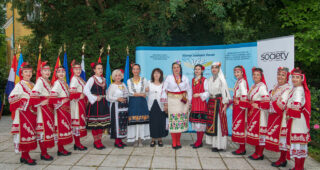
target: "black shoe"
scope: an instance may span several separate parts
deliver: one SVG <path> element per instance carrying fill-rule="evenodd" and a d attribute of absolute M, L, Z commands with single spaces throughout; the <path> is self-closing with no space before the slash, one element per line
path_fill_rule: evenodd
<path fill-rule="evenodd" d="M 77 147 L 79 146 L 74 145 L 74 150 L 77 150 L 82 151 L 87 150 L 87 147 L 83 146 L 83 148 Z"/>
<path fill-rule="evenodd" d="M 124 147 L 125 146 L 121 145 L 115 143 L 114 145 L 116 148 L 123 149 Z"/>
<path fill-rule="evenodd" d="M 195 144 L 190 144 L 191 147 L 195 146 L 193 145 Z"/>
<path fill-rule="evenodd" d="M 49 155 L 48 154 L 49 158 L 44 157 L 46 156 L 41 155 L 41 160 L 50 161 L 54 160 L 53 159 L 53 157 Z"/>
<path fill-rule="evenodd" d="M 253 158 L 252 156 L 249 156 L 249 159 L 254 160 L 263 160 L 264 159 L 264 155 L 261 156 L 257 158 Z"/>
<path fill-rule="evenodd" d="M 99 147 L 99 148 L 94 144 L 93 144 L 95 149 L 100 150 L 101 150 L 105 149 L 104 145 L 103 147 Z"/>
<path fill-rule="evenodd" d="M 57 151 L 57 155 L 60 156 L 67 156 L 71 155 L 71 152 L 67 152 L 67 153 Z"/>
<path fill-rule="evenodd" d="M 193 145 L 193 148 L 196 149 L 202 147 L 203 147 L 203 143 L 202 142 L 199 146 Z"/>
<path fill-rule="evenodd" d="M 163 147 L 163 142 L 162 141 L 158 141 L 158 145 L 159 147 Z"/>
<path fill-rule="evenodd" d="M 240 153 L 238 153 L 235 151 L 232 152 L 233 155 L 245 155 L 246 154 L 246 150 Z"/>
<path fill-rule="evenodd" d="M 276 162 L 272 162 L 271 166 L 276 167 L 286 167 L 287 163 L 287 161 L 283 162 L 279 164 L 276 164 Z"/>
<path fill-rule="evenodd" d="M 31 162 L 28 161 L 29 159 L 28 160 L 23 158 L 20 158 L 20 163 L 23 163 L 29 165 L 36 165 L 37 164 L 35 160 L 31 159 L 33 161 Z"/>
<path fill-rule="evenodd" d="M 175 149 L 177 149 L 177 146 L 173 146 L 172 144 L 172 148 Z"/>
<path fill-rule="evenodd" d="M 126 145 L 128 144 L 126 144 L 122 142 L 121 141 L 121 145 L 124 147 L 128 146 Z"/>
<path fill-rule="evenodd" d="M 212 148 L 212 150 L 211 148 L 212 152 L 218 152 L 220 151 L 216 148 Z"/>
<path fill-rule="evenodd" d="M 181 145 L 177 145 L 176 148 L 177 149 L 181 149 L 183 147 Z"/>
<path fill-rule="evenodd" d="M 150 143 L 150 147 L 154 147 L 156 145 L 155 141 L 153 141 Z"/>

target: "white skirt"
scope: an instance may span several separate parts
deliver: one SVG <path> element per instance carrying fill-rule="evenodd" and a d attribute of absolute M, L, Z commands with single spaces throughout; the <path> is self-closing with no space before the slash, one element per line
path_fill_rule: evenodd
<path fill-rule="evenodd" d="M 128 128 L 127 142 L 134 142 L 140 138 L 143 140 L 150 139 L 150 131 L 149 124 L 138 124 L 134 125 L 129 125 Z"/>
<path fill-rule="evenodd" d="M 227 147 L 227 136 L 222 137 L 221 127 L 220 123 L 220 119 L 218 115 L 218 119 L 217 123 L 218 121 L 217 130 L 217 136 L 210 136 L 206 135 L 206 143 L 212 146 L 212 148 L 223 149 L 225 150 Z"/>

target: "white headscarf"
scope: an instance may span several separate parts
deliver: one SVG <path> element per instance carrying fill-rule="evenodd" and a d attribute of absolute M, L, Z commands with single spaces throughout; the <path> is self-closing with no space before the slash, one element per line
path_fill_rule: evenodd
<path fill-rule="evenodd" d="M 213 66 L 217 67 L 217 66 L 219 67 L 219 71 L 217 77 L 218 78 L 221 80 L 222 85 L 221 89 L 222 87 L 221 92 L 224 93 L 225 93 L 225 95 L 226 99 L 222 99 L 229 102 L 230 99 L 231 101 L 231 98 L 227 83 L 224 75 L 221 69 L 221 62 L 214 62 L 211 66 L 211 67 Z M 223 94 L 221 95 L 225 96 Z"/>

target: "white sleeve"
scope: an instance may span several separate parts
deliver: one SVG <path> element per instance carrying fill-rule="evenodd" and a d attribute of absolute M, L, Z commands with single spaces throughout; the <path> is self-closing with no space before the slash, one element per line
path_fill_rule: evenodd
<path fill-rule="evenodd" d="M 122 85 L 123 85 L 125 89 L 124 92 L 124 97 L 127 98 L 129 97 L 129 94 L 127 86 L 123 83 Z"/>
<path fill-rule="evenodd" d="M 94 79 L 91 77 L 87 82 L 84 88 L 84 93 L 87 97 L 90 103 L 93 104 L 96 102 L 97 99 L 98 98 L 91 93 L 91 89 L 94 83 Z"/>
<path fill-rule="evenodd" d="M 108 89 L 106 95 L 106 99 L 110 102 L 116 102 L 118 98 L 114 96 L 113 97 L 114 91 L 117 89 L 114 88 L 115 86 L 111 84 Z"/>
<path fill-rule="evenodd" d="M 51 90 L 51 92 L 52 92 L 56 93 L 59 97 L 61 86 L 60 88 L 60 84 L 58 80 L 56 81 L 55 81 L 53 86 Z"/>
<path fill-rule="evenodd" d="M 169 81 L 168 83 L 168 76 L 163 83 L 163 85 L 161 93 L 160 102 L 163 103 L 167 103 L 167 90 Z"/>
<path fill-rule="evenodd" d="M 133 96 L 134 94 L 134 93 L 131 86 L 132 84 L 131 85 L 131 80 L 129 79 L 128 78 L 127 83 L 128 88 L 129 96 Z"/>
<path fill-rule="evenodd" d="M 248 94 L 248 92 L 247 88 L 246 81 L 243 79 L 241 83 L 239 84 L 240 94 L 242 96 L 247 96 Z"/>
<path fill-rule="evenodd" d="M 42 80 L 38 79 L 36 82 L 35 86 L 33 87 L 32 91 L 41 93 L 41 89 L 43 88 L 42 85 L 43 87 Z"/>
<path fill-rule="evenodd" d="M 204 81 L 204 90 L 206 90 L 202 93 L 200 93 L 200 97 L 202 101 L 204 101 L 209 97 L 208 86 L 208 82 L 206 78 Z"/>
<path fill-rule="evenodd" d="M 223 104 L 228 104 L 229 103 L 228 90 L 227 92 L 228 88 L 228 86 L 226 84 L 225 85 L 221 79 L 219 79 L 221 84 L 221 87 L 222 101 Z"/>
<path fill-rule="evenodd" d="M 186 77 L 185 76 L 185 80 L 187 84 L 187 90 L 186 88 L 187 92 L 187 96 L 190 103 L 191 103 L 192 99 L 192 89 L 188 78 Z"/>

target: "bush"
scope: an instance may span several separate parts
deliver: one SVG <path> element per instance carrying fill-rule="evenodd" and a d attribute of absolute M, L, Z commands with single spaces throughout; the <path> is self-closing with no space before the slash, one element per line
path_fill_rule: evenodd
<path fill-rule="evenodd" d="M 320 89 L 314 88 L 316 87 L 312 87 L 310 88 L 311 94 L 311 113 L 310 128 L 310 132 L 312 141 L 310 144 L 320 149 L 320 129 L 315 129 L 314 126 L 320 124 Z"/>

